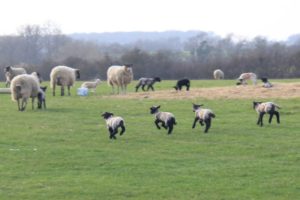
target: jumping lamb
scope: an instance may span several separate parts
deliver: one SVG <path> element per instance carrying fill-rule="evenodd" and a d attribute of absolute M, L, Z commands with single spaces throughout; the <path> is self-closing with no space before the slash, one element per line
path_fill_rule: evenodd
<path fill-rule="evenodd" d="M 179 80 L 178 80 L 176 84 L 176 86 L 174 86 L 174 87 L 176 91 L 181 90 L 183 86 L 185 86 L 187 91 L 189 91 L 190 85 L 190 80 L 186 78 L 183 79 Z"/>
<path fill-rule="evenodd" d="M 26 74 L 18 75 L 12 79 L 11 83 L 11 87 L 10 85 L 11 93 L 11 97 L 13 101 L 17 101 L 18 103 L 18 110 L 23 112 L 26 108 L 28 98 L 32 98 L 32 109 L 34 109 L 34 100 L 36 96 L 37 98 L 39 91 L 40 93 L 40 85 L 38 77 L 36 72 L 31 73 L 30 75 Z M 20 98 L 21 100 L 21 106 L 20 103 Z"/>
<path fill-rule="evenodd" d="M 276 110 L 281 108 L 273 102 L 258 102 L 254 101 L 253 104 L 253 109 L 255 109 L 259 115 L 257 123 L 257 125 L 263 126 L 263 118 L 264 114 L 268 113 L 270 115 L 269 119 L 269 123 L 271 123 L 274 114 L 275 114 L 277 119 L 277 123 L 280 123 L 280 116 L 278 111 Z"/>
<path fill-rule="evenodd" d="M 155 124 L 158 129 L 160 129 L 159 123 L 161 123 L 161 126 L 168 130 L 168 134 L 171 134 L 173 129 L 173 126 L 177 124 L 176 121 L 175 117 L 172 113 L 168 112 L 161 112 L 159 111 L 160 105 L 158 106 L 152 106 L 150 109 L 150 113 L 154 115 L 155 117 Z"/>
<path fill-rule="evenodd" d="M 110 136 L 108 137 L 111 139 L 117 139 L 115 135 L 118 133 L 118 129 L 120 126 L 121 130 L 120 135 L 124 135 L 123 134 L 125 131 L 125 123 L 123 118 L 118 116 L 113 116 L 114 114 L 110 112 L 105 112 L 100 115 L 105 119 L 107 127 L 107 128 L 109 131 Z"/>
<path fill-rule="evenodd" d="M 80 86 L 88 89 L 91 89 L 92 92 L 95 92 L 96 87 L 101 83 L 101 80 L 99 79 L 97 79 L 94 81 L 85 82 Z"/>
<path fill-rule="evenodd" d="M 248 73 L 243 73 L 239 76 L 238 81 L 236 84 L 239 85 L 245 85 L 247 84 L 247 80 L 252 80 L 253 84 L 256 85 L 257 77 L 255 73 L 250 72 Z"/>
<path fill-rule="evenodd" d="M 121 91 L 125 94 L 126 93 L 127 85 L 133 80 L 133 76 L 132 67 L 131 69 L 132 64 L 125 64 L 127 65 L 119 66 L 110 66 L 107 71 L 107 81 L 108 85 L 112 86 L 112 92 L 115 93 L 114 90 L 114 86 L 117 86 L 118 90 L 118 95 L 119 93 L 119 87 L 121 87 Z"/>
<path fill-rule="evenodd" d="M 224 79 L 224 72 L 222 70 L 218 69 L 216 69 L 213 73 L 214 79 L 218 80 L 223 79 Z"/>
<path fill-rule="evenodd" d="M 192 128 L 194 129 L 196 125 L 196 122 L 199 121 L 200 125 L 203 127 L 205 122 L 205 128 L 204 132 L 207 133 L 209 128 L 211 127 L 211 120 L 216 117 L 212 110 L 208 109 L 200 108 L 204 105 L 203 104 L 199 105 L 195 104 L 193 104 L 193 112 L 195 112 L 195 117 L 194 122 Z"/>
<path fill-rule="evenodd" d="M 142 87 L 142 90 L 145 91 L 146 91 L 144 87 L 147 86 L 147 92 L 150 88 L 153 92 L 154 90 L 153 85 L 155 84 L 153 83 L 160 82 L 161 82 L 161 79 L 159 77 L 147 78 L 142 77 L 142 79 L 141 77 L 138 81 L 138 84 L 136 86 L 136 92 L 138 91 L 139 87 Z"/>
<path fill-rule="evenodd" d="M 4 70 L 5 72 L 6 82 L 6 86 L 7 88 L 14 77 L 21 74 L 25 74 L 27 73 L 25 69 L 21 67 L 17 67 L 7 66 L 7 68 L 6 66 Z"/>
<path fill-rule="evenodd" d="M 70 91 L 70 87 L 74 85 L 75 81 L 80 78 L 80 70 L 65 66 L 56 66 L 51 70 L 50 77 L 50 85 L 53 90 L 53 96 L 55 96 L 55 89 L 56 85 L 61 86 L 61 96 L 64 96 L 64 89 L 66 85 L 68 89 L 68 93 L 69 97 L 71 95 Z"/>

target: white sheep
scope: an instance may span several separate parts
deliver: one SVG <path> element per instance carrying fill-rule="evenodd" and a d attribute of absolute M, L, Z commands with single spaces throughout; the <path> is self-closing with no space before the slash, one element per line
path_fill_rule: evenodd
<path fill-rule="evenodd" d="M 36 72 L 31 73 L 33 74 L 23 74 L 15 76 L 11 82 L 11 87 L 10 85 L 11 93 L 11 97 L 13 101 L 17 101 L 18 103 L 18 110 L 23 112 L 26 108 L 28 98 L 32 98 L 32 109 L 34 109 L 34 100 L 36 96 L 37 98 L 39 91 L 40 93 L 40 85 L 38 77 Z M 20 99 L 22 100 L 21 105 L 20 104 Z"/>
<path fill-rule="evenodd" d="M 79 69 L 75 69 L 70 67 L 64 66 L 56 66 L 51 70 L 50 77 L 50 85 L 53 90 L 53 96 L 55 96 L 55 89 L 56 85 L 61 86 L 61 96 L 64 96 L 64 87 L 67 86 L 68 90 L 68 94 L 70 97 L 70 87 L 74 85 L 75 81 L 80 78 L 80 73 Z"/>
<path fill-rule="evenodd" d="M 199 119 L 199 123 L 200 123 L 202 127 L 204 124 L 204 122 L 206 126 L 204 132 L 207 133 L 209 128 L 211 127 L 211 119 L 216 117 L 212 110 L 208 109 L 201 108 L 202 105 L 203 107 L 203 104 L 199 105 L 195 104 L 193 104 L 193 112 L 195 112 L 195 117 L 194 122 L 192 128 L 195 128 L 196 123 Z"/>
<path fill-rule="evenodd" d="M 245 85 L 247 84 L 247 80 L 252 80 L 253 84 L 256 85 L 257 79 L 257 75 L 255 73 L 249 72 L 247 73 L 243 73 L 239 76 L 238 81 L 240 81 L 235 84 L 240 85 Z"/>
<path fill-rule="evenodd" d="M 173 129 L 173 126 L 177 124 L 176 121 L 175 117 L 172 113 L 168 112 L 161 112 L 159 111 L 160 105 L 158 106 L 154 106 L 150 107 L 150 113 L 154 115 L 155 117 L 155 124 L 158 129 L 160 129 L 159 123 L 161 123 L 162 127 L 166 128 L 164 129 L 169 129 L 168 132 L 168 134 L 171 134 Z"/>
<path fill-rule="evenodd" d="M 10 84 L 10 83 L 14 77 L 21 74 L 25 74 L 27 73 L 25 69 L 21 67 L 17 67 L 7 66 L 7 68 L 6 66 L 4 70 L 5 72 L 6 82 L 6 86 L 7 88 Z"/>
<path fill-rule="evenodd" d="M 258 122 L 257 120 L 257 125 L 263 126 L 263 118 L 264 114 L 268 113 L 270 115 L 269 119 L 269 123 L 271 123 L 274 114 L 275 114 L 277 119 L 277 123 L 280 123 L 280 119 L 279 112 L 275 109 L 280 109 L 280 107 L 274 103 L 272 102 L 258 102 L 254 101 L 253 104 L 253 109 L 255 109 L 259 115 Z"/>
<path fill-rule="evenodd" d="M 101 82 L 101 80 L 99 79 L 94 80 L 96 81 L 91 81 L 82 83 L 81 87 L 87 88 L 88 89 L 92 89 L 90 90 L 94 92 L 96 88 Z"/>
<path fill-rule="evenodd" d="M 121 134 L 122 136 L 126 129 L 125 128 L 125 123 L 123 118 L 118 116 L 113 116 L 114 114 L 109 112 L 105 112 L 100 115 L 105 119 L 107 127 L 107 128 L 109 131 L 110 135 L 110 139 L 116 139 L 116 136 L 115 136 L 118 132 L 118 128 L 120 127 L 121 129 L 120 136 Z"/>
<path fill-rule="evenodd" d="M 224 79 L 224 72 L 222 70 L 218 69 L 216 69 L 216 71 L 215 69 L 213 73 L 214 79 L 218 80 L 223 79 Z"/>
<path fill-rule="evenodd" d="M 126 93 L 126 89 L 128 84 L 133 80 L 133 74 L 131 66 L 132 66 L 130 63 L 130 65 L 118 66 L 112 66 L 108 68 L 107 73 L 107 81 L 108 85 L 112 86 L 112 90 L 114 94 L 114 86 L 117 86 L 118 90 L 118 94 L 119 92 L 119 87 L 121 87 L 122 92 L 125 93 Z"/>

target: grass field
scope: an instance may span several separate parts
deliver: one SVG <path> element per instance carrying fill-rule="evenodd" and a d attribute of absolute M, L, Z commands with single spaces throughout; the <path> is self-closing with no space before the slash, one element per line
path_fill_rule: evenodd
<path fill-rule="evenodd" d="M 150 98 L 125 99 L 113 97 L 105 83 L 99 86 L 96 94 L 83 97 L 75 96 L 76 89 L 80 83 L 76 84 L 70 97 L 51 96 L 51 91 L 47 90 L 47 110 L 32 110 L 29 103 L 25 112 L 18 112 L 16 103 L 12 102 L 9 95 L 0 93 L 0 117 L 1 121 L 0 136 L 0 199 L 32 200 L 56 199 L 88 200 L 93 199 L 235 199 L 299 199 L 300 192 L 300 98 L 283 99 L 279 97 L 274 99 L 261 99 L 274 101 L 281 106 L 281 124 L 276 124 L 275 119 L 271 125 L 267 123 L 268 116 L 264 117 L 265 126 L 261 128 L 256 125 L 257 115 L 252 108 L 252 101 L 256 98 L 242 99 L 215 99 L 209 100 L 198 97 L 194 99 L 177 99 L 165 100 Z M 174 113 L 178 123 L 172 134 L 168 136 L 165 129 L 157 130 L 154 124 L 154 118 L 149 113 L 149 106 L 160 104 L 161 110 Z M 198 123 L 195 129 L 191 128 L 194 117 L 191 102 L 202 103 L 213 110 L 216 115 L 208 134 L 203 134 L 203 129 Z M 104 111 L 111 111 L 125 119 L 127 130 L 123 136 L 118 135 L 115 141 L 109 140 L 105 122 L 99 115 Z M 229 86 L 234 80 L 217 81 L 203 80 L 193 82 L 193 87 L 204 87 Z M 169 89 L 175 81 L 165 81 L 156 85 L 157 90 Z M 298 78 L 295 80 L 277 80 L 281 82 L 300 82 Z M 134 91 L 132 84 L 129 90 Z"/>

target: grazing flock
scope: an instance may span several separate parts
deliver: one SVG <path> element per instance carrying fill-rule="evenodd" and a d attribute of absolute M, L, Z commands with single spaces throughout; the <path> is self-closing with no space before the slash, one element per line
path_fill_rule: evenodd
<path fill-rule="evenodd" d="M 32 109 L 34 109 L 34 102 L 37 97 L 37 104 L 39 109 L 46 108 L 46 86 L 41 86 L 41 78 L 39 73 L 35 72 L 28 74 L 24 68 L 8 66 L 4 70 L 6 81 L 5 85 L 10 87 L 11 95 L 12 100 L 17 102 L 19 111 L 25 111 L 28 99 L 31 98 L 32 105 Z M 55 96 L 55 92 L 56 86 L 60 86 L 61 90 L 61 96 L 65 96 L 65 87 L 67 87 L 69 97 L 71 94 L 70 89 L 74 84 L 76 80 L 80 78 L 80 70 L 65 66 L 55 66 L 50 73 L 50 86 L 52 89 L 52 95 Z M 112 87 L 112 93 L 115 93 L 115 87 L 117 87 L 117 94 L 121 93 L 126 94 L 127 86 L 133 79 L 133 75 L 132 64 L 127 64 L 120 66 L 114 65 L 109 67 L 107 71 L 107 84 Z M 157 106 L 153 105 L 150 109 L 150 113 L 154 116 L 155 120 L 154 123 L 158 129 L 165 128 L 168 134 L 171 134 L 176 124 L 175 115 L 169 112 L 165 112 L 159 111 L 160 105 Z M 277 123 L 280 123 L 280 116 L 278 110 L 280 107 L 276 104 L 272 102 L 259 102 L 253 101 L 253 108 L 258 114 L 258 118 L 257 125 L 263 126 L 263 117 L 265 114 L 269 114 L 269 124 L 272 120 L 274 114 L 277 119 Z M 205 126 L 204 133 L 207 133 L 211 126 L 212 120 L 216 116 L 212 110 L 207 108 L 203 108 L 203 104 L 192 104 L 193 112 L 195 112 L 195 118 L 192 127 L 194 129 L 198 121 L 201 126 Z M 105 119 L 110 139 L 115 139 L 119 128 L 121 128 L 120 136 L 126 131 L 124 118 L 118 116 L 114 116 L 113 112 L 105 112 L 100 115 Z M 154 84 L 161 81 L 161 77 L 155 77 L 149 78 L 143 77 L 138 80 L 139 81 L 135 87 L 137 93 L 140 86 L 143 91 L 154 90 Z M 257 77 L 255 73 L 250 72 L 248 73 L 242 73 L 237 80 L 238 80 L 237 85 L 246 85 L 248 80 L 251 80 L 255 86 L 257 83 Z M 177 81 L 175 86 L 173 87 L 176 91 L 180 91 L 184 86 L 188 92 L 191 84 L 189 78 L 184 78 Z M 85 88 L 94 91 L 101 82 L 100 78 L 93 81 L 83 82 L 80 88 Z M 224 72 L 218 69 L 213 72 L 213 76 L 215 80 L 224 79 Z M 262 77 L 263 87 L 268 88 L 273 87 L 266 77 Z"/>

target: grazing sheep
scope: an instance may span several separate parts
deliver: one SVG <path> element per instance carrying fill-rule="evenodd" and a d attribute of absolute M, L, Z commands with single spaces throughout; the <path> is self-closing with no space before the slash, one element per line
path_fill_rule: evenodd
<path fill-rule="evenodd" d="M 173 87 L 177 90 L 175 91 L 180 90 L 182 89 L 182 86 L 186 86 L 186 90 L 189 91 L 190 85 L 190 80 L 185 78 L 185 79 L 178 80 L 176 86 Z"/>
<path fill-rule="evenodd" d="M 274 103 L 272 102 L 255 102 L 254 100 L 253 105 L 253 109 L 255 109 L 259 115 L 258 122 L 257 120 L 257 125 L 263 126 L 263 118 L 264 114 L 268 113 L 270 115 L 269 119 L 269 123 L 271 123 L 274 114 L 275 114 L 277 119 L 277 123 L 280 123 L 280 119 L 279 112 L 275 109 L 280 109 L 280 107 Z"/>
<path fill-rule="evenodd" d="M 194 130 L 197 121 L 199 120 L 199 124 L 200 123 L 202 127 L 204 124 L 204 122 L 206 126 L 204 132 L 207 133 L 209 128 L 211 127 L 211 122 L 212 118 L 215 118 L 215 114 L 211 111 L 213 110 L 201 108 L 202 105 L 203 107 L 203 104 L 199 105 L 195 104 L 193 104 L 193 112 L 195 112 L 195 117 L 194 122 L 192 127 Z"/>
<path fill-rule="evenodd" d="M 224 72 L 222 70 L 218 69 L 216 69 L 213 73 L 214 79 L 218 80 L 223 79 L 224 79 Z"/>
<path fill-rule="evenodd" d="M 38 109 L 42 109 L 43 105 L 45 110 L 46 108 L 46 96 L 45 91 L 46 93 L 47 86 L 44 87 L 40 86 L 40 89 L 37 96 L 38 102 Z"/>
<path fill-rule="evenodd" d="M 141 85 L 142 86 L 142 90 L 145 91 L 144 87 L 147 86 L 147 91 L 151 88 L 153 92 L 154 90 L 153 86 L 155 82 L 159 82 L 162 80 L 158 77 L 148 78 L 141 77 L 143 78 L 141 78 L 138 80 L 138 84 L 136 86 L 136 93 Z"/>
<path fill-rule="evenodd" d="M 128 84 L 133 80 L 133 74 L 131 66 L 133 66 L 130 64 L 126 64 L 128 65 L 120 66 L 110 66 L 107 71 L 107 81 L 108 85 L 112 86 L 112 91 L 114 94 L 114 86 L 117 86 L 118 90 L 118 95 L 119 93 L 119 87 L 121 87 L 121 91 L 124 93 L 126 93 L 126 89 Z"/>
<path fill-rule="evenodd" d="M 50 77 L 50 85 L 53 90 L 53 96 L 55 96 L 55 89 L 56 85 L 61 86 L 61 96 L 64 96 L 64 87 L 67 86 L 68 90 L 68 94 L 70 97 L 70 87 L 74 85 L 75 81 L 80 78 L 80 73 L 79 69 L 76 69 L 65 66 L 56 66 L 51 70 Z"/>
<path fill-rule="evenodd" d="M 101 80 L 99 79 L 97 79 L 94 81 L 85 82 L 80 86 L 88 89 L 91 89 L 92 92 L 95 92 L 96 87 L 101 83 Z"/>
<path fill-rule="evenodd" d="M 273 86 L 268 80 L 268 78 L 264 77 L 262 78 L 261 79 L 263 83 L 263 87 L 268 88 L 274 87 Z"/>
<path fill-rule="evenodd" d="M 38 77 L 36 72 L 34 72 L 30 75 L 26 74 L 17 75 L 16 78 L 15 76 L 11 82 L 11 87 L 10 85 L 11 92 L 11 96 L 13 101 L 17 101 L 18 103 L 18 110 L 23 112 L 26 108 L 28 98 L 32 98 L 32 109 L 34 109 L 34 101 L 35 97 L 37 97 L 40 90 L 40 85 Z M 20 99 L 22 99 L 21 106 L 20 103 Z"/>
<path fill-rule="evenodd" d="M 237 85 L 242 85 L 240 84 L 245 85 L 247 84 L 247 80 L 252 80 L 253 84 L 256 85 L 257 77 L 255 73 L 250 72 L 248 73 L 243 73 L 239 76 L 238 81 L 240 81 L 235 84 Z"/>
<path fill-rule="evenodd" d="M 5 72 L 6 82 L 6 86 L 7 88 L 10 84 L 10 83 L 14 77 L 21 74 L 25 74 L 27 73 L 25 69 L 21 67 L 17 67 L 7 66 L 7 68 L 6 66 L 4 70 Z"/>
<path fill-rule="evenodd" d="M 123 118 L 118 116 L 113 116 L 113 113 L 107 112 L 105 112 L 100 115 L 105 119 L 107 127 L 108 131 L 109 129 L 110 139 L 117 139 L 115 135 L 118 133 L 118 128 L 121 127 L 121 129 L 120 136 L 121 134 L 122 136 L 125 131 L 125 123 Z"/>
<path fill-rule="evenodd" d="M 158 129 L 160 129 L 159 123 L 161 123 L 162 127 L 166 128 L 164 129 L 169 129 L 168 132 L 168 134 L 171 134 L 173 129 L 173 126 L 177 124 L 176 121 L 175 117 L 172 113 L 168 112 L 161 112 L 159 111 L 160 105 L 158 106 L 152 106 L 150 109 L 150 113 L 155 115 L 155 124 Z"/>

